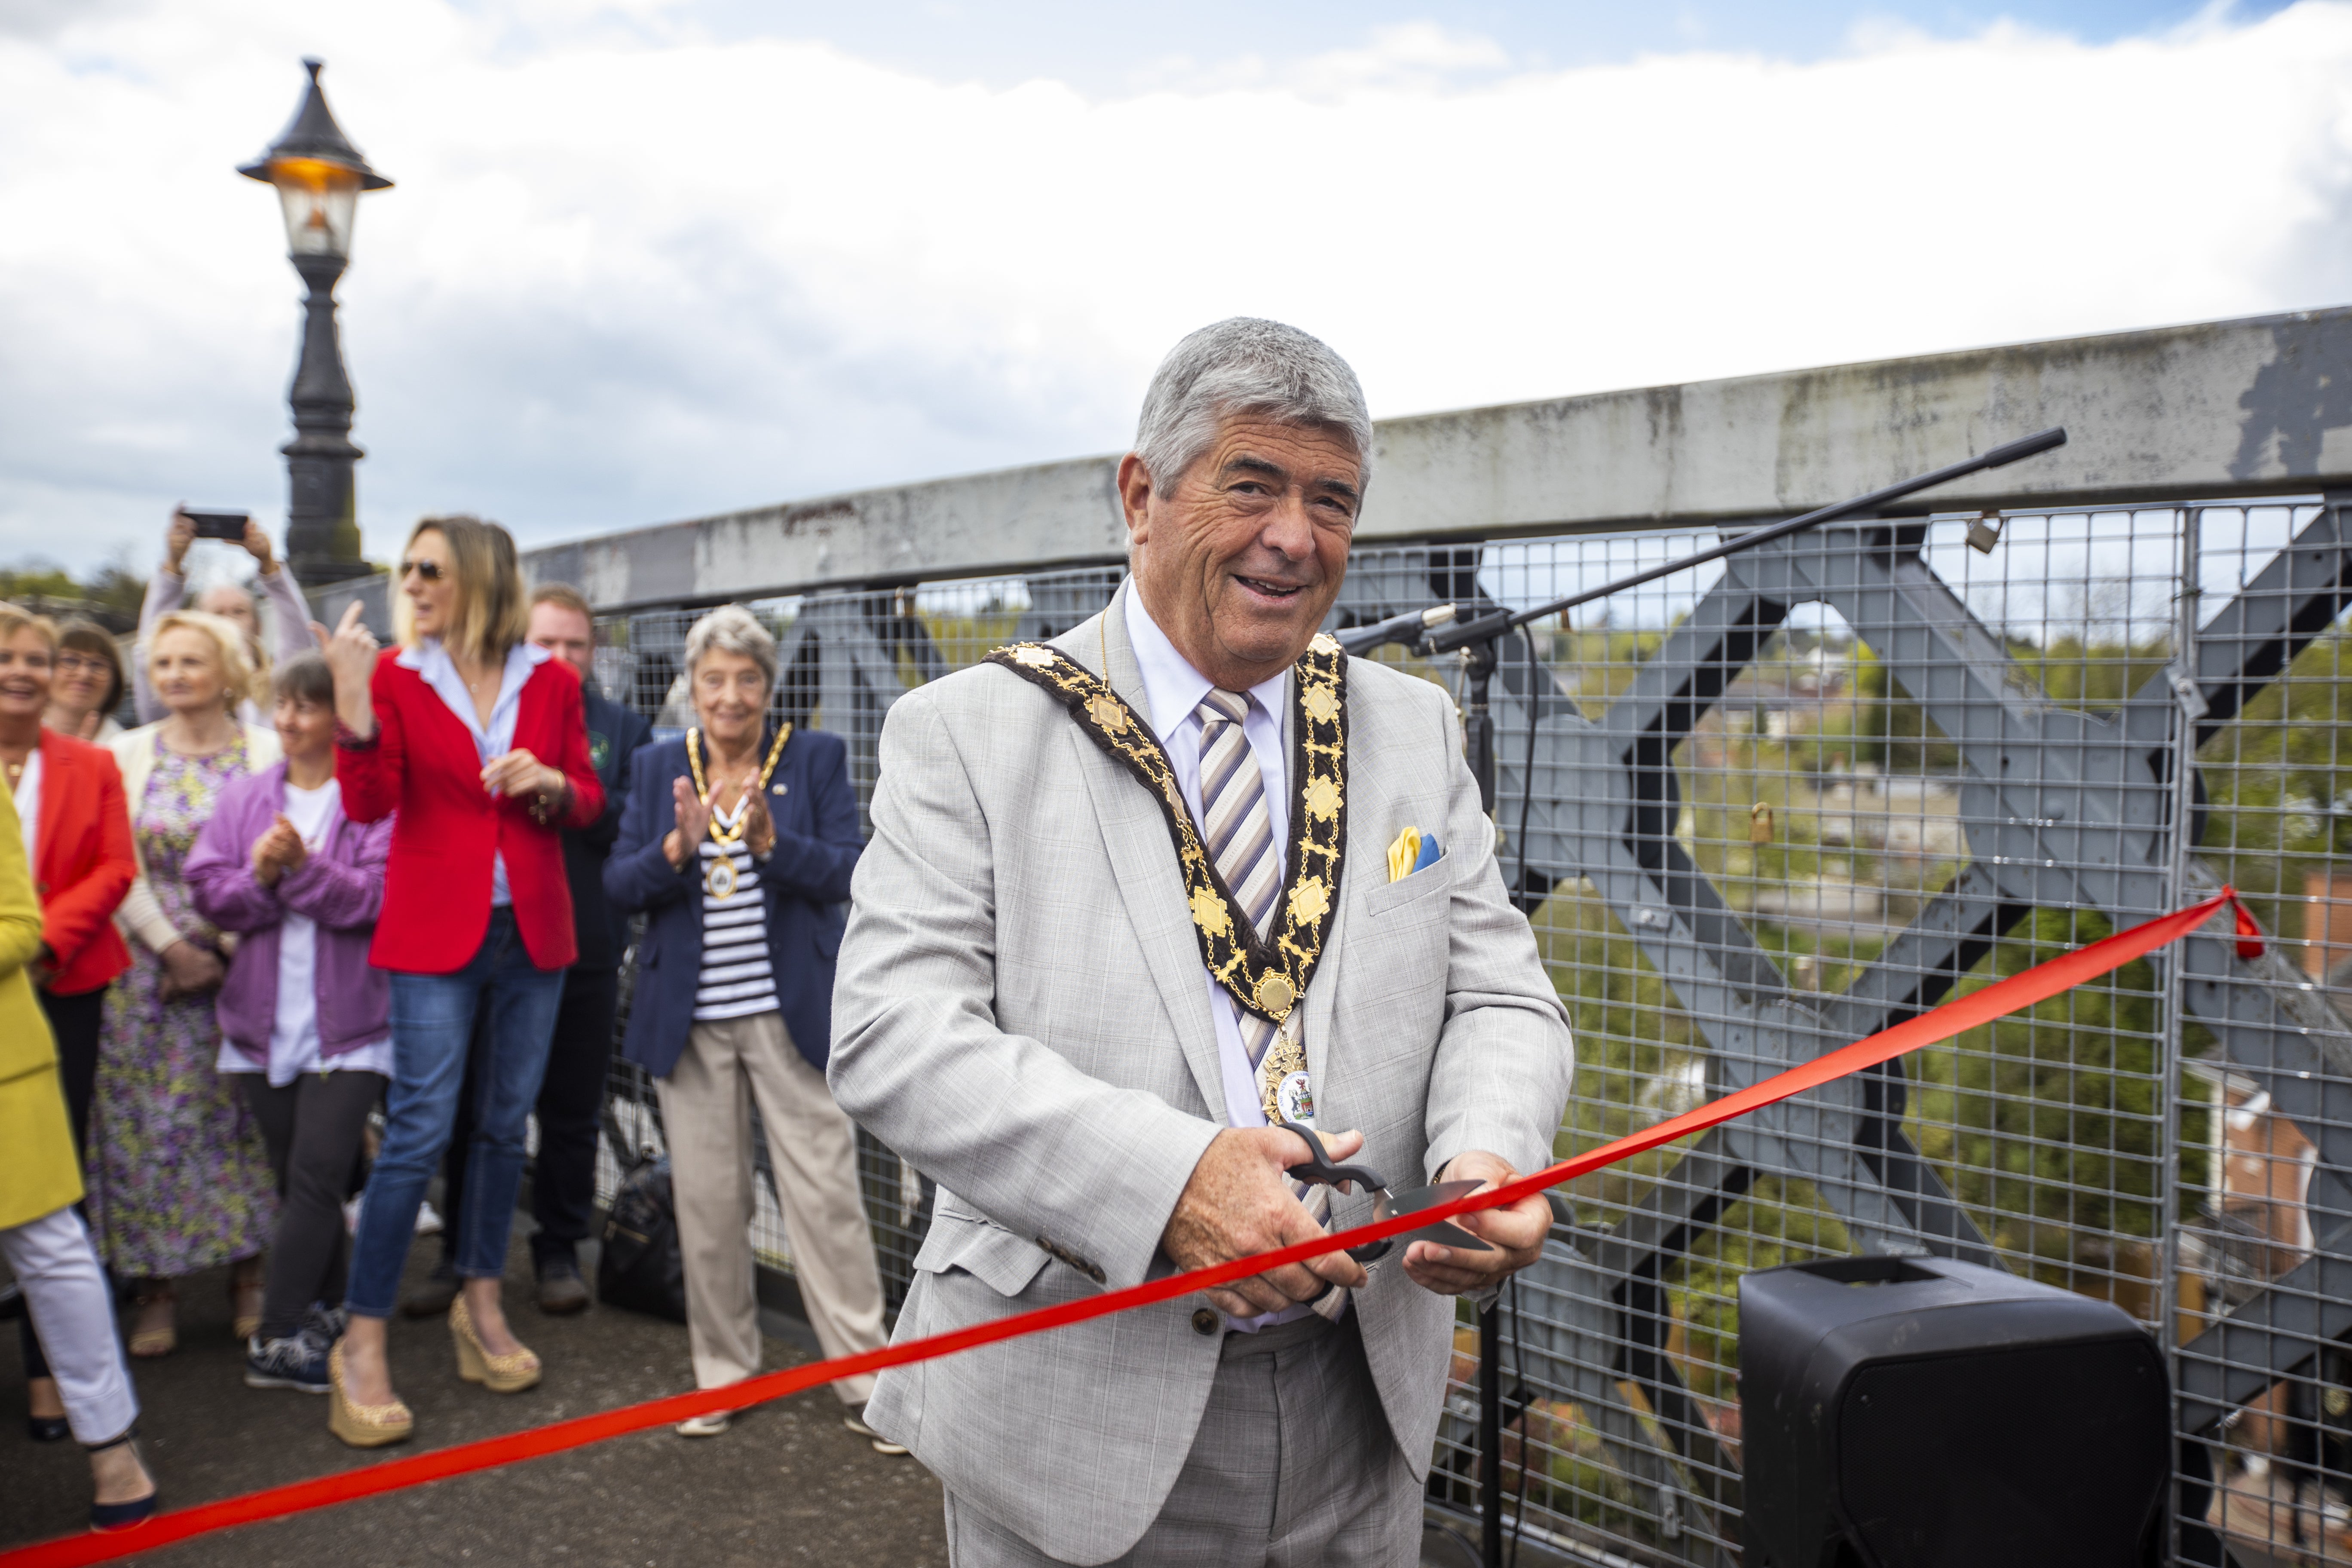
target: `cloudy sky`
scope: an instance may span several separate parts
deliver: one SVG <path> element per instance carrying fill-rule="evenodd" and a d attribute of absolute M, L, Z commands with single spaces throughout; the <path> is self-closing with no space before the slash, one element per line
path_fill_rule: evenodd
<path fill-rule="evenodd" d="M 1189 4 L 745 0 L 0 0 L 0 557 L 88 565 L 126 546 L 143 568 L 173 499 L 280 517 L 297 292 L 271 196 L 232 173 L 274 138 L 299 96 L 299 56 L 319 54 L 342 125 L 398 188 L 364 200 L 342 316 L 359 408 L 361 516 L 379 557 L 420 511 L 473 509 L 536 542 L 828 491 L 1119 448 L 1150 367 L 1185 330 L 1234 312 L 1279 316 L 1322 335 L 1355 363 L 1379 416 L 2352 301 L 2352 2 L 2192 6 L 2116 0 L 1680 5 L 1192 0 Z"/>

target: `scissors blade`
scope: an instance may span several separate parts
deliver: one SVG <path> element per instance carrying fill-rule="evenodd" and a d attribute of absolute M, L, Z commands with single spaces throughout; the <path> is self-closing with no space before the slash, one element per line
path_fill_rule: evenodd
<path fill-rule="evenodd" d="M 1442 1204 L 1473 1192 L 1482 1184 L 1474 1180 L 1458 1180 L 1412 1189 L 1389 1196 L 1389 1209 L 1391 1215 L 1404 1214 Z M 1490 1245 L 1446 1222 L 1440 1222 L 1405 1233 L 1395 1239 L 1406 1244 L 1417 1239 L 1469 1250 L 1493 1250 Z"/>

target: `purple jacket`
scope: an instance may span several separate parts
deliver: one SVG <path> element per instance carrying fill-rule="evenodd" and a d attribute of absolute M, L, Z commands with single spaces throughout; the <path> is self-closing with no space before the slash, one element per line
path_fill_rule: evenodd
<path fill-rule="evenodd" d="M 277 1008 L 282 916 L 290 910 L 317 922 L 315 978 L 321 1055 L 330 1058 L 384 1038 L 388 1032 L 388 978 L 369 963 L 368 951 L 381 900 L 394 816 L 365 826 L 350 823 L 338 808 L 331 814 L 322 843 L 299 869 L 282 875 L 274 888 L 262 888 L 253 871 L 249 851 L 283 807 L 286 764 L 282 762 L 224 788 L 183 872 L 197 908 L 210 921 L 241 935 L 216 1001 L 217 1019 L 226 1039 L 249 1058 L 266 1061 Z"/>

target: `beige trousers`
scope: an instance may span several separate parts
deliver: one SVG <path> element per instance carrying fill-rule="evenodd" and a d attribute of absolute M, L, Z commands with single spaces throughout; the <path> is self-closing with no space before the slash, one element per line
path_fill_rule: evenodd
<path fill-rule="evenodd" d="M 672 1167 L 673 1197 L 681 1246 L 691 1350 L 698 1387 L 714 1388 L 740 1381 L 760 1371 L 761 1349 L 749 1231 L 757 1203 L 750 1110 L 755 1099 L 764 1128 L 793 1268 L 809 1318 L 827 1358 L 879 1348 L 885 1342 L 881 1289 L 872 1239 L 859 1194 L 852 1124 L 830 1097 L 824 1076 L 800 1055 L 776 1011 L 740 1018 L 694 1023 L 687 1047 L 667 1079 L 656 1080 Z M 867 1373 L 832 1385 L 845 1404 L 860 1405 L 870 1395 L 875 1378 Z"/>

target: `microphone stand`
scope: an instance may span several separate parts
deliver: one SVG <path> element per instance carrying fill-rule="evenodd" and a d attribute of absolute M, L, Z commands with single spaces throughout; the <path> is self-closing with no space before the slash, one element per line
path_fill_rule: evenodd
<path fill-rule="evenodd" d="M 1497 609 L 1465 620 L 1454 603 L 1334 633 L 1348 654 L 1360 656 L 1389 643 L 1400 644 L 1427 657 L 1458 652 L 1465 676 L 1464 741 L 1466 756 L 1490 822 L 1496 815 L 1496 763 L 1490 689 L 1502 637 L 1528 624 L 1665 577 L 1832 521 L 1865 512 L 1923 489 L 2053 449 L 2068 440 L 2063 427 L 2052 427 L 1922 475 L 1768 526 L 1740 533 L 1718 545 L 1528 610 Z M 1482 1562 L 1486 1568 L 1503 1568 L 1502 1406 L 1498 1304 L 1479 1310 L 1479 1435 Z M 1526 802 L 1531 800 L 1536 661 L 1530 647 L 1528 706 L 1530 766 L 1523 785 L 1523 809 L 1518 836 L 1519 876 L 1513 898 L 1526 900 Z M 1529 1403 L 1524 1389 L 1515 1389 L 1512 1397 L 1516 1421 Z M 1527 1432 L 1522 1429 L 1521 1478 L 1530 1461 Z"/>

